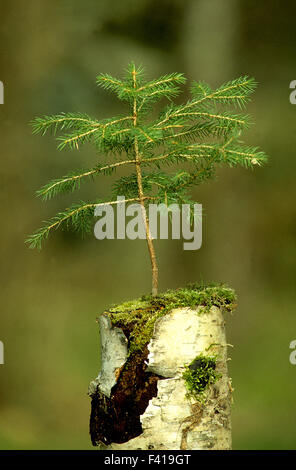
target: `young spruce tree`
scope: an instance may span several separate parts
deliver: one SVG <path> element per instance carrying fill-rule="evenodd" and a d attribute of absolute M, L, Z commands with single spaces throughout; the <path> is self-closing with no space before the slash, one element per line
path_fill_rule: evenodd
<path fill-rule="evenodd" d="M 193 82 L 191 89 L 191 97 L 185 104 L 177 105 L 170 101 L 178 95 L 181 86 L 186 80 L 182 73 L 172 73 L 151 81 L 146 81 L 143 69 L 131 62 L 122 80 L 106 74 L 100 74 L 97 78 L 98 85 L 115 93 L 120 100 L 128 103 L 129 114 L 100 120 L 93 119 L 86 114 L 76 113 L 63 113 L 51 116 L 38 117 L 33 120 L 33 132 L 44 134 L 49 130 L 66 132 L 59 138 L 58 150 L 77 149 L 85 142 L 91 142 L 100 154 L 107 156 L 111 161 L 106 164 L 100 162 L 93 168 L 76 170 L 61 178 L 53 180 L 36 192 L 45 201 L 63 192 L 72 192 L 80 187 L 81 182 L 102 175 L 109 175 L 123 167 L 128 167 L 132 170 L 129 175 L 120 177 L 113 186 L 114 201 L 97 200 L 75 204 L 54 216 L 26 240 L 31 248 L 39 248 L 52 230 L 65 226 L 81 232 L 91 232 L 95 207 L 99 205 L 118 204 L 117 196 L 126 196 L 126 204 L 138 202 L 141 206 L 152 270 L 152 295 L 158 295 L 158 269 L 153 240 L 150 233 L 146 206 L 148 202 L 171 204 L 194 204 L 188 193 L 192 187 L 215 176 L 215 168 L 220 165 L 253 167 L 266 161 L 266 155 L 256 147 L 246 146 L 239 140 L 242 130 L 250 125 L 249 115 L 235 113 L 231 108 L 244 108 L 256 86 L 254 78 L 242 77 L 228 82 L 213 91 L 205 82 Z M 149 120 L 154 104 L 163 98 L 169 99 L 170 103 L 154 121 Z M 178 164 L 186 164 L 182 170 L 175 170 Z M 172 171 L 165 170 L 171 165 Z"/>

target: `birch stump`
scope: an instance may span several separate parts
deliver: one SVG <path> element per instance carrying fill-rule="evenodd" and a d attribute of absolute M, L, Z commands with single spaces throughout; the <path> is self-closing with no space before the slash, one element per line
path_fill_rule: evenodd
<path fill-rule="evenodd" d="M 227 369 L 227 347 L 225 333 L 225 323 L 221 308 L 213 306 L 205 312 L 203 307 L 191 308 L 184 307 L 173 309 L 155 321 L 152 337 L 141 353 L 129 355 L 128 347 L 129 341 L 128 334 L 120 328 L 112 326 L 110 319 L 105 313 L 98 318 L 101 338 L 101 370 L 97 378 L 90 385 L 89 391 L 92 401 L 90 432 L 93 444 L 99 445 L 101 449 L 120 450 L 198 450 L 231 449 L 231 387 Z M 215 370 L 216 381 L 205 385 L 204 393 L 200 396 L 189 391 L 184 372 L 196 369 L 201 363 L 201 357 L 210 359 Z"/>

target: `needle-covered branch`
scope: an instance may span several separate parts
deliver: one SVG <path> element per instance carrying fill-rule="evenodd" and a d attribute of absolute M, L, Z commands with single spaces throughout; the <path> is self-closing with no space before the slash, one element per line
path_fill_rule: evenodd
<path fill-rule="evenodd" d="M 43 241 L 47 239 L 50 232 L 59 228 L 60 226 L 68 229 L 71 228 L 75 231 L 80 232 L 83 236 L 91 231 L 95 208 L 99 206 L 116 205 L 121 203 L 124 201 L 117 200 L 115 201 L 99 201 L 92 203 L 87 203 L 82 201 L 78 204 L 74 204 L 65 210 L 60 212 L 49 220 L 45 222 L 43 226 L 33 234 L 26 240 L 30 248 L 36 248 L 41 249 Z M 125 199 L 124 203 L 139 202 L 138 198 Z"/>
<path fill-rule="evenodd" d="M 37 196 L 46 201 L 59 194 L 73 191 L 80 188 L 81 180 L 92 179 L 97 175 L 101 173 L 105 175 L 109 175 L 113 173 L 118 167 L 125 165 L 129 165 L 135 163 L 135 160 L 125 160 L 127 161 L 122 161 L 108 165 L 98 164 L 95 168 L 88 170 L 84 170 L 80 169 L 70 173 L 62 178 L 56 179 L 49 182 L 36 192 Z"/>

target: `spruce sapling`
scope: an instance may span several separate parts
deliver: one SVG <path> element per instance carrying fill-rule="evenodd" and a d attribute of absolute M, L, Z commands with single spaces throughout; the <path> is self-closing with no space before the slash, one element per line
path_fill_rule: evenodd
<path fill-rule="evenodd" d="M 226 83 L 213 91 L 205 82 L 193 82 L 191 89 L 191 97 L 185 104 L 176 105 L 171 100 L 178 95 L 181 86 L 186 80 L 182 73 L 172 73 L 147 82 L 143 69 L 130 63 L 122 80 L 106 74 L 100 74 L 97 78 L 98 85 L 115 93 L 119 100 L 126 102 L 129 108 L 128 114 L 101 120 L 94 119 L 86 114 L 76 113 L 65 113 L 35 118 L 32 122 L 33 132 L 44 135 L 49 129 L 55 134 L 59 131 L 65 131 L 58 139 L 58 149 L 78 150 L 83 143 L 89 142 L 93 144 L 99 153 L 108 158 L 108 163 L 98 162 L 94 168 L 77 170 L 50 182 L 37 191 L 37 195 L 46 201 L 59 194 L 76 190 L 84 180 L 92 180 L 101 175 L 109 175 L 123 167 L 128 167 L 132 170 L 128 176 L 119 177 L 113 185 L 113 198 L 109 201 L 100 199 L 90 202 L 80 202 L 58 213 L 26 240 L 30 247 L 40 249 L 43 242 L 52 230 L 64 226 L 83 233 L 91 231 L 96 206 L 107 203 L 113 205 L 118 204 L 117 196 L 126 196 L 125 204 L 138 202 L 141 206 L 152 270 L 152 295 L 158 295 L 158 267 L 153 240 L 150 233 L 147 205 L 150 200 L 157 204 L 189 204 L 192 208 L 194 203 L 188 194 L 191 188 L 213 177 L 218 165 L 253 167 L 262 164 L 266 161 L 266 155 L 256 147 L 246 146 L 239 140 L 242 130 L 250 125 L 249 115 L 235 112 L 235 108 L 243 109 L 257 85 L 253 78 L 241 77 Z M 163 98 L 170 100 L 169 104 L 155 120 L 149 120 L 154 104 Z M 181 164 L 186 168 L 176 169 Z"/>

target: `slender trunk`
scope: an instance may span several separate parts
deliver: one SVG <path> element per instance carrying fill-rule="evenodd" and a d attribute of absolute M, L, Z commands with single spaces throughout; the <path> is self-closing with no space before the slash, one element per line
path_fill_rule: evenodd
<path fill-rule="evenodd" d="M 137 159 L 136 168 L 137 178 L 139 199 L 142 210 L 142 214 L 145 227 L 147 244 L 151 262 L 152 272 L 152 294 L 153 296 L 157 295 L 158 291 L 158 269 L 153 241 L 150 230 L 148 217 L 145 206 L 142 182 L 142 175 L 140 166 L 140 162 L 139 155 L 136 155 L 136 161 Z M 135 146 L 137 149 L 137 142 L 135 142 Z"/>
<path fill-rule="evenodd" d="M 135 151 L 136 169 L 138 190 L 138 194 L 141 207 L 143 220 L 145 227 L 146 237 L 149 254 L 151 263 L 152 271 L 152 296 L 156 296 L 158 293 L 158 269 L 155 251 L 153 241 L 153 239 L 151 235 L 147 213 L 145 206 L 145 199 L 143 189 L 142 181 L 141 162 L 141 158 L 139 150 L 138 145 L 137 137 L 135 137 L 134 149 Z M 138 125 L 137 124 L 137 107 L 136 100 L 134 100 L 133 113 L 134 122 L 134 126 Z M 134 88 L 136 88 L 136 74 L 135 69 L 133 73 L 134 81 Z"/>

